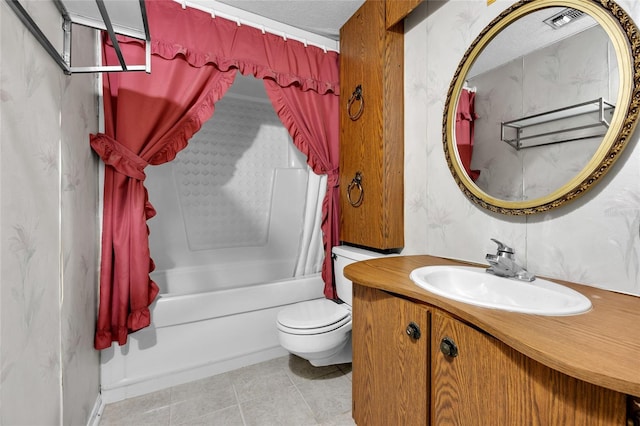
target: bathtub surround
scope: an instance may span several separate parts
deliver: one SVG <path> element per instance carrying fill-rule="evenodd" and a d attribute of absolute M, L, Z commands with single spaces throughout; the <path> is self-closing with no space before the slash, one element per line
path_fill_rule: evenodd
<path fill-rule="evenodd" d="M 0 313 L 0 368 L 0 425 L 79 425 L 86 424 L 99 395 L 99 353 L 92 348 L 96 304 L 98 235 L 96 214 L 98 201 L 97 172 L 98 163 L 87 144 L 87 135 L 97 130 L 97 80 L 95 75 L 65 76 L 4 1 L 0 3 L 1 55 L 0 82 L 0 189 L 1 199 L 0 222 Z M 51 2 L 21 1 L 48 34 L 58 34 L 61 30 L 60 14 Z M 75 58 L 89 62 L 94 59 L 95 34 L 80 27 L 73 48 Z"/>
<path fill-rule="evenodd" d="M 224 98 L 217 102 L 215 116 L 204 124 L 172 162 L 148 168 L 146 182 L 150 200 L 159 212 L 149 223 L 150 231 L 149 244 L 158 274 L 174 275 L 186 268 L 226 269 L 229 265 L 237 270 L 237 264 L 270 263 L 270 268 L 260 268 L 266 275 L 254 283 L 292 277 L 298 254 L 306 252 L 299 247 L 303 228 L 313 228 L 318 235 L 319 226 L 312 226 L 325 192 L 319 186 L 322 179 L 308 170 L 304 156 L 293 144 L 288 133 L 274 112 L 261 81 L 249 76 L 236 75 L 236 79 Z M 308 273 L 319 273 L 323 257 L 322 242 L 313 240 L 315 247 L 306 251 L 313 266 Z M 163 285 L 153 278 L 161 288 L 161 293 L 187 293 L 194 292 L 179 287 L 163 290 Z M 239 276 L 234 282 L 239 286 L 253 284 Z M 206 291 L 212 280 L 202 279 L 200 291 Z M 253 274 L 248 266 L 246 273 Z"/>
<path fill-rule="evenodd" d="M 442 148 L 442 123 L 443 107 L 450 81 L 467 48 L 484 27 L 501 12 L 515 2 L 510 0 L 498 0 L 490 5 L 480 1 L 423 2 L 405 22 L 405 90 L 412 107 L 405 110 L 405 254 L 422 253 L 484 263 L 483 254 L 495 249 L 489 238 L 496 237 L 514 247 L 522 264 L 536 274 L 585 284 L 602 285 L 607 289 L 640 295 L 640 149 L 638 145 L 640 133 L 636 131 L 617 163 L 599 185 L 580 199 L 548 213 L 526 217 L 511 217 L 494 214 L 472 204 L 457 187 L 447 167 Z M 636 22 L 640 22 L 640 4 L 627 0 L 616 1 Z"/>
<path fill-rule="evenodd" d="M 293 41 L 287 42 L 281 38 L 221 18 L 213 19 L 210 14 L 191 9 L 184 10 L 178 3 L 167 0 L 148 3 L 149 22 L 154 39 L 152 49 L 152 75 L 129 73 L 106 79 L 105 94 L 105 133 L 92 136 L 92 146 L 105 162 L 105 189 L 100 302 L 95 347 L 103 350 L 116 341 L 121 345 L 126 343 L 128 333 L 147 327 L 151 321 L 148 307 L 156 297 L 159 288 L 147 275 L 155 268 L 149 254 L 146 220 L 155 215 L 143 184 L 145 167 L 150 164 L 160 164 L 173 160 L 189 139 L 213 113 L 215 103 L 223 97 L 238 70 L 262 79 L 275 110 L 292 137 L 295 145 L 308 157 L 307 162 L 316 174 L 328 174 L 328 194 L 324 201 L 322 222 L 325 256 L 323 275 L 326 297 L 334 297 L 330 250 L 337 242 L 337 223 L 338 99 L 338 75 L 337 54 Z M 144 58 L 144 49 L 137 42 L 121 43 L 127 57 Z M 108 65 L 116 61 L 114 50 L 105 43 L 105 60 Z M 117 105 L 118 116 L 113 115 Z"/>

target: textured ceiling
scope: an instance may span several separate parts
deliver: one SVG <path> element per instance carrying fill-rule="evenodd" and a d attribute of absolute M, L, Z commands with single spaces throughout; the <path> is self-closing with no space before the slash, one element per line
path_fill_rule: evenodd
<path fill-rule="evenodd" d="M 335 40 L 339 40 L 339 30 L 366 0 L 215 0 L 214 2 L 222 3 L 254 14 Z M 548 8 L 523 17 L 503 31 L 489 44 L 476 61 L 468 76 L 476 75 L 528 53 L 546 46 L 596 24 L 590 17 L 579 19 L 560 30 L 553 30 L 541 21 L 565 8 Z M 208 0 L 192 0 L 206 5 Z"/>
<path fill-rule="evenodd" d="M 364 0 L 218 0 L 219 2 L 283 23 L 320 35 L 336 40 L 339 38 L 339 30 L 342 26 L 364 2 Z"/>
<path fill-rule="evenodd" d="M 593 18 L 586 15 L 559 29 L 553 29 L 542 21 L 565 9 L 564 7 L 553 7 L 543 9 L 522 17 L 502 31 L 494 38 L 478 57 L 468 75 L 470 78 L 532 52 L 557 42 L 562 39 L 569 37 L 597 24 Z"/>

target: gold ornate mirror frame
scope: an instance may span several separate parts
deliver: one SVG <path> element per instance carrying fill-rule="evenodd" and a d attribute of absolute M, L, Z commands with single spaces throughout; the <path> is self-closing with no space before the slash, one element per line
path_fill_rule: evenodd
<path fill-rule="evenodd" d="M 640 101 L 640 33 L 634 22 L 622 8 L 612 0 L 521 0 L 504 11 L 485 28 L 466 51 L 454 75 L 448 91 L 443 118 L 443 145 L 448 166 L 458 186 L 470 200 L 488 210 L 509 215 L 526 215 L 545 212 L 571 201 L 584 194 L 609 171 L 630 139 L 637 124 Z M 468 176 L 458 159 L 455 138 L 455 114 L 459 96 L 464 84 L 465 77 L 476 59 L 490 41 L 502 30 L 521 17 L 538 10 L 550 7 L 570 7 L 587 13 L 597 21 L 607 33 L 614 47 L 618 62 L 619 76 L 619 91 L 616 103 L 616 108 L 609 128 L 598 149 L 589 162 L 574 178 L 554 192 L 543 197 L 522 201 L 506 201 L 491 196 L 479 188 Z"/>

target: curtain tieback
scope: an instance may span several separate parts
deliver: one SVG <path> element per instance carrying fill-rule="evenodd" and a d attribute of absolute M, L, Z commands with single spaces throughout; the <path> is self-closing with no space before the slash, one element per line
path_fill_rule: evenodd
<path fill-rule="evenodd" d="M 90 144 L 94 151 L 98 154 L 105 164 L 112 166 L 117 172 L 138 180 L 144 181 L 146 177 L 144 169 L 149 163 L 113 138 L 102 133 L 90 136 Z"/>
<path fill-rule="evenodd" d="M 327 171 L 327 180 L 328 178 L 327 185 L 329 187 L 338 187 L 339 185 L 339 170 L 340 169 L 337 168 Z"/>
<path fill-rule="evenodd" d="M 469 121 L 473 121 L 479 118 L 479 117 L 476 113 L 468 112 L 458 112 L 456 115 L 456 121 L 462 121 L 464 120 Z"/>

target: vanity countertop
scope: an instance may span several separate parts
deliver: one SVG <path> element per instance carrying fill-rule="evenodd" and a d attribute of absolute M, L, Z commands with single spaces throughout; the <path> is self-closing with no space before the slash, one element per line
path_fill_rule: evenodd
<path fill-rule="evenodd" d="M 462 262 L 425 255 L 380 258 L 355 263 L 345 267 L 345 276 L 357 284 L 390 292 L 437 307 L 481 329 L 525 355 L 549 367 L 568 375 L 593 384 L 635 396 L 640 396 L 640 298 L 559 280 L 548 279 L 574 289 L 588 297 L 592 303 L 592 309 L 587 313 L 569 316 L 543 316 L 508 312 L 474 306 L 438 296 L 420 288 L 410 280 L 409 275 L 412 270 L 420 267 L 434 265 L 470 265 Z"/>

